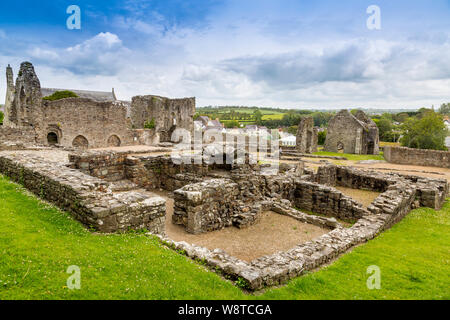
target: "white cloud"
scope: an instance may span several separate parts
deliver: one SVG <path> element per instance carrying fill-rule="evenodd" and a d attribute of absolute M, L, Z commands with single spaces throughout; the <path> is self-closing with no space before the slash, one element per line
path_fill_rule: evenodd
<path fill-rule="evenodd" d="M 398 38 L 338 37 L 334 39 L 303 39 L 301 33 L 293 30 L 277 37 L 276 30 L 277 20 L 267 20 L 256 11 L 252 16 L 239 15 L 231 19 L 227 12 L 215 12 L 206 18 L 206 26 L 198 28 L 169 24 L 158 12 L 152 12 L 146 20 L 142 15 L 143 2 L 130 2 L 126 5 L 132 15 L 114 17 L 113 22 L 114 32 L 103 32 L 76 45 L 66 48 L 55 48 L 39 46 L 30 48 L 27 54 L 35 65 L 43 86 L 54 86 L 78 89 L 107 90 L 114 86 L 120 99 L 128 99 L 137 94 L 155 94 L 175 97 L 196 96 L 198 106 L 213 104 L 229 104 L 289 107 L 312 107 L 337 108 L 355 106 L 378 107 L 415 107 L 437 105 L 450 100 L 449 86 L 450 82 L 449 33 L 436 33 L 431 37 Z M 282 23 L 295 25 L 295 20 Z M 285 29 L 284 25 L 279 28 L 281 32 Z"/>
<path fill-rule="evenodd" d="M 76 74 L 95 75 L 113 75 L 117 73 L 123 64 L 123 61 L 129 59 L 132 52 L 124 46 L 118 36 L 108 32 L 100 33 L 94 37 L 74 46 L 63 49 L 50 49 L 34 48 L 28 53 L 36 63 L 44 64 L 55 68 L 66 69 Z"/>

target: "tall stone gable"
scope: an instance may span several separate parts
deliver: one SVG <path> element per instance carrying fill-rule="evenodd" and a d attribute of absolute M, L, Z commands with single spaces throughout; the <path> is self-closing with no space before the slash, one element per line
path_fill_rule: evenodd
<path fill-rule="evenodd" d="M 41 112 L 42 100 L 40 82 L 35 72 L 33 65 L 29 62 L 23 62 L 20 67 L 16 82 L 13 101 L 10 103 L 12 92 L 10 85 L 10 80 L 12 76 L 12 71 L 9 66 L 7 70 L 8 87 L 7 100 L 8 117 L 7 122 L 12 126 L 25 127 L 32 126 L 36 128 L 38 126 Z"/>
<path fill-rule="evenodd" d="M 326 140 L 324 147 L 324 151 L 335 152 L 343 151 L 344 153 L 355 154 L 379 154 L 379 132 L 375 123 L 365 115 L 364 111 L 360 111 L 354 116 L 347 110 L 342 110 L 334 117 L 329 121 Z"/>
<path fill-rule="evenodd" d="M 304 153 L 310 153 L 317 152 L 318 140 L 318 130 L 314 126 L 314 121 L 312 117 L 306 117 L 301 120 L 299 124 L 297 133 L 296 138 L 296 147 L 299 152 Z"/>
<path fill-rule="evenodd" d="M 14 98 L 15 93 L 15 89 L 13 75 L 13 71 L 10 65 L 6 68 L 6 75 L 7 85 L 6 92 L 5 107 L 5 111 L 3 125 L 6 126 L 10 127 L 14 126 L 14 124 L 11 120 L 11 119 L 15 119 L 17 118 L 17 114 L 13 114 L 12 111 L 12 105 Z"/>

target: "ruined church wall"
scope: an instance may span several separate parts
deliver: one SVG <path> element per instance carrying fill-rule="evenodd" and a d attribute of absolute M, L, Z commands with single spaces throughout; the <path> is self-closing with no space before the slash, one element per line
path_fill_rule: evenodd
<path fill-rule="evenodd" d="M 318 142 L 318 130 L 314 126 L 314 121 L 312 117 L 308 117 L 302 119 L 299 124 L 296 136 L 296 148 L 298 152 L 305 153 L 312 153 L 317 152 Z"/>
<path fill-rule="evenodd" d="M 54 101 L 43 101 L 42 114 L 42 119 L 40 127 L 37 131 L 39 143 L 47 144 L 47 135 L 51 132 L 57 133 L 59 144 L 72 148 L 74 139 L 78 136 L 82 136 L 87 139 L 89 148 L 100 148 L 109 146 L 108 139 L 115 134 L 120 140 L 120 145 L 134 145 L 136 142 L 132 131 L 128 129 L 126 118 L 126 109 L 122 104 L 115 102 L 96 102 L 90 99 L 74 98 L 70 98 Z"/>
<path fill-rule="evenodd" d="M 335 117 L 330 120 L 328 127 L 327 135 L 324 147 L 324 151 L 334 152 L 338 152 L 338 145 L 341 143 L 344 147 L 344 153 L 354 154 L 357 146 L 357 134 L 358 129 L 362 130 L 361 124 L 348 112 L 344 113 L 340 111 Z M 362 135 L 359 139 L 362 145 Z"/>
<path fill-rule="evenodd" d="M 357 117 L 353 116 L 348 110 L 342 110 L 329 121 L 327 135 L 324 147 L 324 151 L 335 152 L 339 152 L 339 146 L 343 147 L 343 152 L 351 154 L 379 154 L 379 132 L 375 123 L 361 111 L 357 112 Z"/>
<path fill-rule="evenodd" d="M 156 96 L 148 95 L 146 96 L 136 96 L 132 98 L 130 113 L 131 121 L 133 128 L 140 129 L 144 128 L 145 123 L 150 122 L 153 118 L 155 125 L 155 132 L 159 135 L 162 142 L 166 142 L 170 141 L 171 135 L 175 128 L 183 128 L 193 133 L 194 126 L 193 123 L 193 117 L 195 114 L 195 98 L 172 99 Z"/>
<path fill-rule="evenodd" d="M 417 149 L 402 147 L 398 147 L 384 146 L 384 157 L 387 161 L 391 163 L 409 165 L 430 166 L 448 168 L 450 168 L 450 151 L 427 150 L 421 149 Z"/>
<path fill-rule="evenodd" d="M 16 144 L 29 145 L 33 145 L 36 141 L 36 137 L 34 129 L 30 127 L 12 127 L 0 126 L 0 150 L 10 149 L 11 144 L 18 145 Z"/>

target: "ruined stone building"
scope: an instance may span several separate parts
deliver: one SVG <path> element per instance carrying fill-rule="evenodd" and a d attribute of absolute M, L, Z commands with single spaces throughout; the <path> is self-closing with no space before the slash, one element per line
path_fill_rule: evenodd
<path fill-rule="evenodd" d="M 7 82 L 7 90 L 5 104 L 5 116 L 3 130 L 9 129 L 8 134 L 14 133 L 33 132 L 35 143 L 46 145 L 60 145 L 66 147 L 97 148 L 116 146 L 143 144 L 147 145 L 170 141 L 172 133 L 177 127 L 193 131 L 193 117 L 195 113 L 195 98 L 173 99 L 149 95 L 145 96 L 134 97 L 131 102 L 117 100 L 114 89 L 110 92 L 104 92 L 80 90 L 68 90 L 75 93 L 78 97 L 49 101 L 42 98 L 64 89 L 41 88 L 41 84 L 32 64 L 27 61 L 21 64 L 15 84 L 13 78 L 13 70 L 9 65 L 6 70 Z M 144 125 L 151 122 L 155 124 L 149 127 Z"/>
<path fill-rule="evenodd" d="M 364 112 L 360 110 L 353 116 L 348 110 L 342 110 L 334 117 L 329 121 L 326 141 L 324 147 L 324 151 L 335 152 L 342 152 L 352 154 L 368 154 L 379 155 L 379 131 L 377 126 Z"/>
<path fill-rule="evenodd" d="M 161 142 L 170 142 L 173 131 L 177 128 L 184 128 L 191 132 L 194 130 L 194 125 L 193 118 L 195 114 L 195 98 L 179 99 L 170 99 L 163 97 L 148 95 L 146 96 L 136 96 L 132 98 L 130 114 L 132 124 L 136 127 L 143 128 L 148 121 L 154 121 L 154 125 L 159 135 Z"/>
<path fill-rule="evenodd" d="M 306 117 L 301 120 L 299 124 L 297 133 L 296 138 L 296 147 L 299 152 L 304 153 L 312 153 L 317 152 L 318 140 L 318 130 L 314 126 L 314 121 L 312 117 Z"/>

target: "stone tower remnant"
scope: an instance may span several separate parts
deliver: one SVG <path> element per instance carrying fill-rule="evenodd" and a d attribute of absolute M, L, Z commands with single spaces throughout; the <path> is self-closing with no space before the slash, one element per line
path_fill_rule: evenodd
<path fill-rule="evenodd" d="M 5 127 L 6 126 L 13 126 L 13 122 L 11 122 L 11 119 L 16 119 L 17 115 L 12 113 L 12 105 L 14 98 L 15 93 L 15 89 L 13 75 L 13 71 L 10 65 L 6 68 L 6 75 L 7 85 L 6 92 L 4 120 L 3 122 Z"/>
<path fill-rule="evenodd" d="M 41 89 L 40 82 L 35 72 L 33 65 L 29 62 L 23 62 L 20 67 L 14 91 L 14 98 L 9 108 L 8 95 L 11 95 L 10 83 L 12 76 L 12 70 L 7 69 L 8 90 L 7 97 L 7 104 L 6 109 L 8 109 L 8 116 L 7 123 L 11 123 L 11 126 L 26 127 L 32 126 L 36 128 L 38 125 L 40 116 L 42 101 Z"/>
<path fill-rule="evenodd" d="M 312 153 L 317 152 L 318 140 L 318 130 L 314 126 L 314 121 L 312 117 L 306 117 L 301 120 L 299 124 L 297 133 L 296 138 L 296 147 L 299 153 Z"/>

